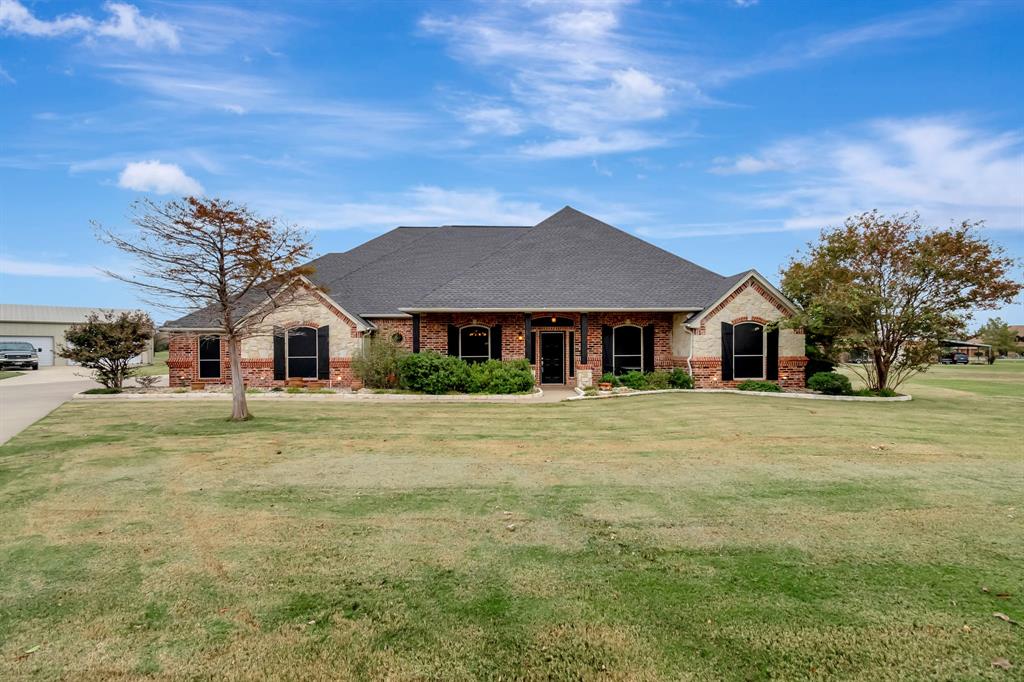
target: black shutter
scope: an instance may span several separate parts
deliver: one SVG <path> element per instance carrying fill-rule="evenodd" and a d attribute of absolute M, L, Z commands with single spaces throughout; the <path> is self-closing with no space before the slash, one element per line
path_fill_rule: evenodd
<path fill-rule="evenodd" d="M 603 325 L 602 328 L 602 373 L 608 373 L 613 372 L 613 330 L 611 326 Z"/>
<path fill-rule="evenodd" d="M 502 360 L 502 329 L 501 325 L 494 325 L 490 331 L 490 355 L 491 359 Z"/>
<path fill-rule="evenodd" d="M 582 313 L 580 317 L 580 361 L 581 365 L 586 365 L 588 362 L 588 317 L 586 313 Z"/>
<path fill-rule="evenodd" d="M 448 337 L 447 354 L 450 356 L 459 356 L 459 329 L 454 325 L 448 324 Z"/>
<path fill-rule="evenodd" d="M 530 313 L 526 313 L 524 316 L 524 335 L 525 353 L 526 357 L 530 364 L 534 364 L 534 351 L 533 342 L 532 321 L 532 317 Z"/>
<path fill-rule="evenodd" d="M 767 333 L 766 366 L 766 378 L 769 380 L 778 380 L 779 342 L 779 331 L 777 327 Z"/>
<path fill-rule="evenodd" d="M 420 314 L 412 314 L 412 352 L 417 353 L 420 351 Z"/>
<path fill-rule="evenodd" d="M 274 369 L 273 376 L 275 380 L 284 380 L 286 376 L 285 341 L 284 331 L 279 329 L 274 329 L 274 350 L 273 354 L 274 362 Z"/>
<path fill-rule="evenodd" d="M 569 377 L 575 377 L 575 332 L 569 332 Z"/>
<path fill-rule="evenodd" d="M 317 375 L 318 379 L 330 379 L 329 358 L 329 326 L 323 326 L 318 328 L 317 333 L 317 352 L 318 356 Z"/>
<path fill-rule="evenodd" d="M 733 378 L 733 325 L 722 321 L 721 326 L 721 343 L 722 347 L 721 354 L 721 373 L 723 381 L 731 381 Z"/>
<path fill-rule="evenodd" d="M 642 328 L 643 356 L 643 372 L 648 373 L 653 372 L 655 366 L 654 362 L 655 346 L 655 325 L 651 324 Z"/>

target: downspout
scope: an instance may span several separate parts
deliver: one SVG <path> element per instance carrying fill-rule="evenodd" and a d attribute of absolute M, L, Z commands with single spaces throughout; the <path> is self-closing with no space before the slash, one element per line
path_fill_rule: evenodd
<path fill-rule="evenodd" d="M 688 330 L 690 338 L 690 344 L 689 353 L 687 359 L 687 365 L 689 376 L 693 377 L 692 365 L 693 343 L 693 339 L 694 335 L 692 330 Z"/>

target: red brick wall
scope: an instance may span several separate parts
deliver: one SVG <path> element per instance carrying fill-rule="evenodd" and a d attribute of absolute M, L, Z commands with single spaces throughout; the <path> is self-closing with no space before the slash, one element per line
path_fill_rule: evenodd
<path fill-rule="evenodd" d="M 367 321 L 375 325 L 377 328 L 373 335 L 379 338 L 389 339 L 396 333 L 401 334 L 402 338 L 400 345 L 410 351 L 412 350 L 412 322 L 411 318 L 404 318 L 400 319 L 390 318 L 367 318 Z"/>
<path fill-rule="evenodd" d="M 723 381 L 721 375 L 721 369 L 722 361 L 720 357 L 694 357 L 691 363 L 696 388 L 733 388 L 747 379 Z M 804 387 L 804 376 L 803 369 L 808 359 L 804 356 L 780 356 L 779 361 L 779 385 L 785 388 L 799 389 Z M 674 359 L 676 366 L 687 368 L 686 357 L 677 357 Z"/>

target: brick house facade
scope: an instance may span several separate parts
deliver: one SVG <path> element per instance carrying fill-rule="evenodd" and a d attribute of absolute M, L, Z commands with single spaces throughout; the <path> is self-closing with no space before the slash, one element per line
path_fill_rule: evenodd
<path fill-rule="evenodd" d="M 399 228 L 345 254 L 331 254 L 314 262 L 315 274 L 290 286 L 304 287 L 305 295 L 289 296 L 289 305 L 271 312 L 242 344 L 242 369 L 247 386 L 277 386 L 296 378 L 315 379 L 346 387 L 353 381 L 352 359 L 369 337 L 391 339 L 409 351 L 430 351 L 469 358 L 529 359 L 538 384 L 592 385 L 606 372 L 670 370 L 679 366 L 692 374 L 698 387 L 730 387 L 749 378 L 772 380 L 791 388 L 803 387 L 804 343 L 802 331 L 779 324 L 794 313 L 794 305 L 758 273 L 751 271 L 730 277 L 716 275 L 568 207 L 534 227 L 500 228 L 447 226 L 436 228 Z M 165 325 L 170 341 L 168 362 L 171 386 L 231 382 L 227 348 L 207 310 L 197 312 Z M 578 254 L 576 262 L 554 260 L 551 253 Z"/>

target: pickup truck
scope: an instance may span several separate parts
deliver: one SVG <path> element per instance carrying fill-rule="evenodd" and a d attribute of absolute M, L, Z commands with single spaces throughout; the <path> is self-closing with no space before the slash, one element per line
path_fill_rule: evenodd
<path fill-rule="evenodd" d="M 0 343 L 0 369 L 15 367 L 24 368 L 30 368 L 37 371 L 39 367 L 39 360 L 38 353 L 41 352 L 41 348 L 35 348 L 30 343 L 26 342 L 5 341 Z"/>

